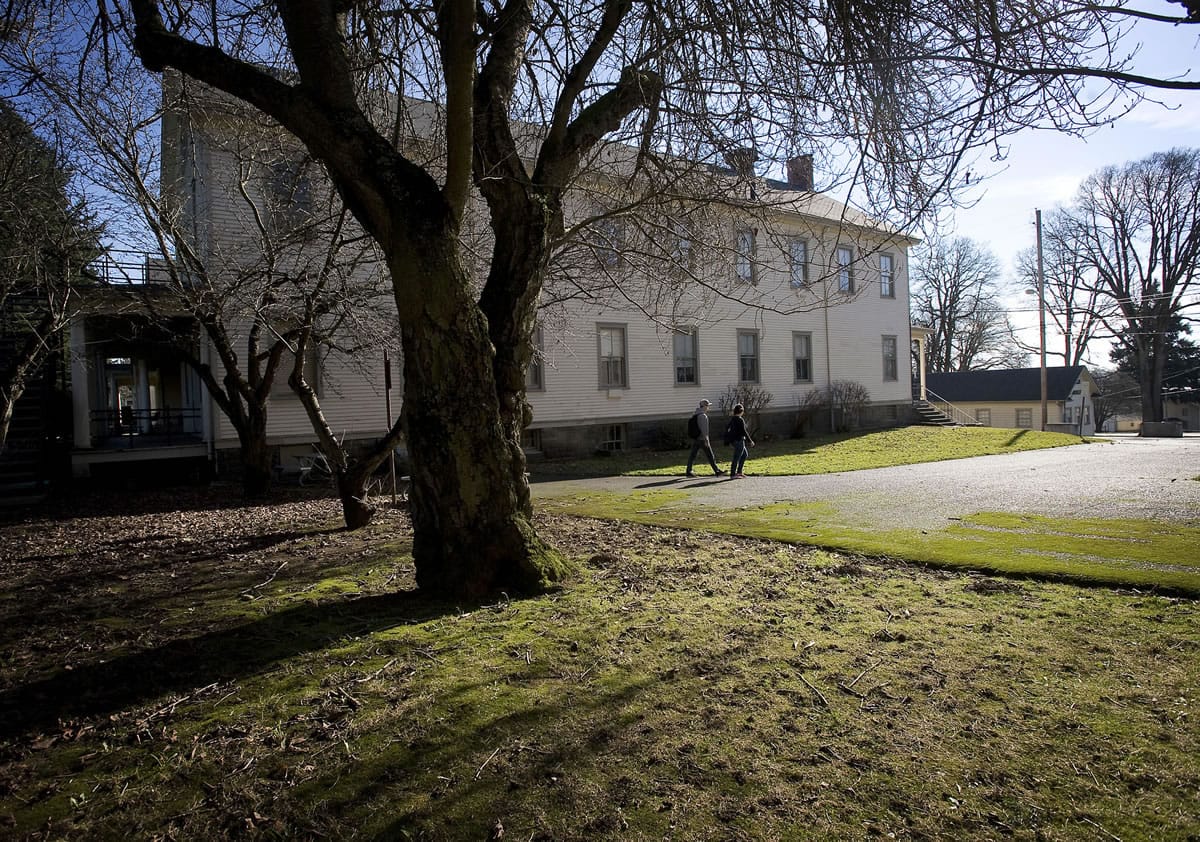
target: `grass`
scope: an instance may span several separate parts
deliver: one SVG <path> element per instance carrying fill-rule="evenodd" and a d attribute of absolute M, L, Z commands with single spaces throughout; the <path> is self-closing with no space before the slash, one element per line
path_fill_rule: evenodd
<path fill-rule="evenodd" d="M 91 557 L 96 576 L 84 578 L 68 544 L 91 527 L 83 516 L 0 527 L 13 556 L 0 577 L 0 605 L 0 629 L 9 629 L 0 657 L 0 827 L 7 838 L 292 838 L 483 840 L 501 823 L 507 838 L 549 840 L 952 838 L 973 839 L 1190 838 L 1200 831 L 1200 731 L 1197 727 L 1200 609 L 1195 601 L 1038 581 L 1013 582 L 720 534 L 562 516 L 541 518 L 540 531 L 574 554 L 582 572 L 565 590 L 539 598 L 466 607 L 431 603 L 413 595 L 406 517 L 389 511 L 366 533 L 328 531 L 337 503 L 316 501 L 303 508 L 234 509 L 212 539 L 194 519 L 187 548 L 175 520 L 153 513 L 102 520 L 111 541 Z M 256 534 L 275 522 L 293 524 L 278 540 L 248 547 L 236 533 Z M 36 614 L 20 613 L 33 597 L 53 594 L 65 607 L 47 599 Z M 129 558 L 107 558 L 108 547 L 132 548 Z"/>
<path fill-rule="evenodd" d="M 945 428 L 912 426 L 871 432 L 818 436 L 762 442 L 753 451 L 755 475 L 777 476 L 822 474 L 1025 451 L 1099 441 L 1061 433 L 981 427 Z M 550 460 L 532 465 L 531 470 L 542 476 L 677 475 L 684 472 L 690 448 L 680 450 L 634 451 L 587 459 Z M 728 449 L 716 444 L 719 457 L 727 462 Z"/>
<path fill-rule="evenodd" d="M 961 519 L 940 530 L 895 527 L 885 528 L 861 520 L 855 512 L 842 513 L 833 502 L 808 503 L 790 502 L 730 509 L 700 506 L 685 492 L 663 490 L 628 493 L 593 492 L 546 499 L 543 504 L 547 511 L 677 528 L 686 528 L 793 543 L 941 567 L 1114 586 L 1154 589 L 1194 597 L 1200 596 L 1200 527 L 1130 519 L 1078 519 L 982 512 Z"/>

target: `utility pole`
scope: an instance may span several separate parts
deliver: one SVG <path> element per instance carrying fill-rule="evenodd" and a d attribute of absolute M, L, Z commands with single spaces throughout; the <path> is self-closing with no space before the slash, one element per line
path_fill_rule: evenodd
<path fill-rule="evenodd" d="M 1048 392 L 1046 346 L 1045 293 L 1045 282 L 1043 260 L 1042 218 L 1040 209 L 1035 209 L 1037 245 L 1038 297 L 1040 349 L 1040 389 L 1041 411 L 1041 430 L 1046 431 L 1048 417 Z"/>

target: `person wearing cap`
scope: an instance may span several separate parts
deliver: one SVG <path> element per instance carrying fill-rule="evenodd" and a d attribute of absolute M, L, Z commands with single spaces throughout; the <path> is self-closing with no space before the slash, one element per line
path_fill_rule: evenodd
<path fill-rule="evenodd" d="M 693 465 L 697 455 L 702 447 L 715 475 L 722 475 L 726 472 L 718 467 L 709 438 L 709 420 L 707 414 L 707 408 L 712 404 L 707 400 L 701 400 L 698 405 L 693 417 L 695 424 L 688 426 L 692 432 L 699 432 L 693 438 L 693 444 L 687 465 L 686 476 L 694 478 Z"/>

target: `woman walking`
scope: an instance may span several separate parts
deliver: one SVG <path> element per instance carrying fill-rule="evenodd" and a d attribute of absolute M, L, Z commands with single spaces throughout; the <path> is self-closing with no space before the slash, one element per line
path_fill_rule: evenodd
<path fill-rule="evenodd" d="M 733 453 L 730 471 L 730 479 L 745 478 L 744 467 L 748 454 L 748 447 L 753 447 L 755 443 L 751 438 L 746 427 L 744 415 L 744 407 L 741 403 L 734 405 L 733 416 L 729 423 L 727 439 L 733 446 Z"/>

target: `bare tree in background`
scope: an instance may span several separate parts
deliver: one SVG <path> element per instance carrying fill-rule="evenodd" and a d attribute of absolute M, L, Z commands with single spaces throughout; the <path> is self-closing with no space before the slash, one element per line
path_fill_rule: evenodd
<path fill-rule="evenodd" d="M 1114 7 L 1069 3 L 960 4 L 796 3 L 748 0 L 727 4 L 617 0 L 583 4 L 451 0 L 430 4 L 282 0 L 270 5 L 131 1 L 106 5 L 94 35 L 112 50 L 136 21 L 136 49 L 153 71 L 170 66 L 252 104 L 297 136 L 323 166 L 364 229 L 378 242 L 391 275 L 404 347 L 406 432 L 413 455 L 412 509 L 418 584 L 431 592 L 476 595 L 502 588 L 532 591 L 562 577 L 562 560 L 535 536 L 519 440 L 528 416 L 523 387 L 535 314 L 549 261 L 565 228 L 564 196 L 580 166 L 606 137 L 638 148 L 644 173 L 682 159 L 712 163 L 730 149 L 754 148 L 765 163 L 807 148 L 822 157 L 832 182 L 865 209 L 903 227 L 960 185 L 965 161 L 1031 122 L 1078 130 L 1111 118 L 1137 101 L 1141 85 L 1197 89 L 1196 82 L 1145 78 L 1132 73 L 1120 35 L 1135 18 L 1172 26 L 1178 20 Z M 462 244 L 472 184 L 487 204 L 492 237 L 479 289 Z M 418 128 L 409 118 L 402 95 L 438 104 L 437 116 Z M 413 135 L 430 139 L 424 154 L 412 151 Z"/>
<path fill-rule="evenodd" d="M 962 237 L 945 240 L 932 237 L 912 255 L 910 274 L 910 304 L 914 323 L 929 329 L 927 360 L 931 372 L 948 372 L 1019 367 L 1024 364 L 1024 352 L 1014 344 L 1007 311 L 1001 304 L 1000 265 L 994 254 L 977 242 Z"/>
<path fill-rule="evenodd" d="M 1062 223 L 1077 260 L 1086 265 L 1096 296 L 1101 320 L 1134 359 L 1140 388 L 1143 421 L 1162 421 L 1163 374 L 1166 357 L 1165 338 L 1173 332 L 1173 321 L 1197 305 L 1187 295 L 1195 290 L 1200 276 L 1200 149 L 1175 149 L 1119 166 L 1106 167 L 1085 180 L 1072 204 L 1063 211 Z"/>
<path fill-rule="evenodd" d="M 1050 323 L 1062 337 L 1063 343 L 1061 351 L 1047 345 L 1047 356 L 1061 357 L 1063 366 L 1080 365 L 1087 354 L 1090 343 L 1095 339 L 1113 338 L 1107 324 L 1116 314 L 1116 305 L 1101 293 L 1097 286 L 1092 268 L 1075 238 L 1079 230 L 1060 210 L 1045 214 L 1043 222 L 1043 271 L 1045 287 L 1045 311 Z M 1017 255 L 1017 275 L 1024 288 L 1035 293 L 1039 282 L 1036 249 L 1030 247 Z M 1038 354 L 1041 345 L 1032 345 L 1015 340 L 1024 351 Z"/>
<path fill-rule="evenodd" d="M 74 21 L 49 18 L 9 39 L 3 50 L 10 68 L 27 81 L 22 104 L 55 120 L 61 139 L 74 150 L 76 165 L 116 223 L 125 242 L 143 245 L 144 253 L 114 254 L 104 265 L 107 308 L 121 315 L 106 324 L 122 342 L 170 353 L 194 369 L 238 436 L 243 488 L 248 497 L 266 495 L 273 476 L 273 449 L 268 445 L 267 422 L 271 403 L 296 392 L 334 473 L 347 525 L 354 529 L 371 520 L 365 489 L 374 469 L 391 454 L 401 435 L 399 423 L 355 460 L 327 422 L 315 387 L 322 364 L 332 356 L 353 361 L 367 354 L 376 356 L 395 331 L 393 318 L 378 315 L 391 304 L 375 243 L 361 232 L 336 193 L 324 188 L 319 166 L 295 140 L 258 120 L 246 106 L 190 83 L 161 86 L 130 53 L 108 53 L 106 61 L 71 50 L 50 36 L 72 32 Z M 218 237 L 196 216 L 196 178 L 207 177 L 212 200 L 245 224 L 232 239 Z M 203 176 L 190 163 L 202 147 L 204 155 L 228 162 Z M 160 131 L 178 143 L 174 157 L 161 161 Z M 202 336 L 216 358 L 202 354 Z"/>

